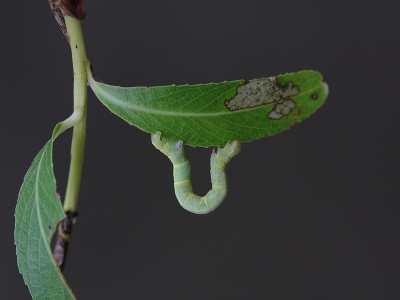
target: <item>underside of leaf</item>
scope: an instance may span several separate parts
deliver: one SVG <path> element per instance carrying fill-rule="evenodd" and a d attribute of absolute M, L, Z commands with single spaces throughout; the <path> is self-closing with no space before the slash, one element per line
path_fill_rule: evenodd
<path fill-rule="evenodd" d="M 25 177 L 19 193 L 15 214 L 15 230 L 14 235 L 16 247 L 18 267 L 33 298 L 42 300 L 75 299 L 74 295 L 66 282 L 53 257 L 50 247 L 51 239 L 56 229 L 57 225 L 65 216 L 61 203 L 60 198 L 56 190 L 56 182 L 53 172 L 52 153 L 54 136 L 57 131 L 57 126 L 51 141 L 50 139 L 35 158 Z"/>
<path fill-rule="evenodd" d="M 182 139 L 186 145 L 205 147 L 223 145 L 232 140 L 237 140 L 245 142 L 276 134 L 302 121 L 319 108 L 324 102 L 328 94 L 328 87 L 322 80 L 322 75 L 315 71 L 303 71 L 295 73 L 290 73 L 274 77 L 257 79 L 248 81 L 240 80 L 228 82 L 191 85 L 150 87 L 120 87 L 99 83 L 89 76 L 89 82 L 92 89 L 101 102 L 114 113 L 130 124 L 152 134 L 161 130 L 164 139 L 175 142 Z"/>

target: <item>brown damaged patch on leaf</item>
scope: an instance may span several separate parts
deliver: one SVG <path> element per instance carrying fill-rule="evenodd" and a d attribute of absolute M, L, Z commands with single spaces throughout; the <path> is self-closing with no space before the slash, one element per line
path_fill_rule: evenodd
<path fill-rule="evenodd" d="M 291 82 L 287 83 L 285 86 L 281 86 L 277 81 L 276 76 L 273 77 L 257 79 L 246 81 L 246 83 L 237 87 L 237 92 L 234 97 L 225 101 L 225 106 L 231 111 L 262 106 L 274 103 L 279 104 L 283 98 L 283 100 L 290 100 L 291 96 L 296 96 L 299 92 L 299 88 Z M 271 118 L 275 119 L 277 118 L 273 117 Z"/>
<path fill-rule="evenodd" d="M 301 107 L 297 107 L 296 109 L 295 107 L 294 113 L 295 115 L 300 116 L 302 114 L 303 108 Z"/>
<path fill-rule="evenodd" d="M 86 16 L 86 11 L 83 2 L 80 0 L 59 0 L 58 2 L 58 6 L 62 9 L 65 14 L 71 17 L 75 18 L 79 20 L 84 20 Z"/>

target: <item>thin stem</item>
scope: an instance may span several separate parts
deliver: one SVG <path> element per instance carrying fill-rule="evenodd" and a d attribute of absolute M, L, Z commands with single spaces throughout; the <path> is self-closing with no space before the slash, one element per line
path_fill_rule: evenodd
<path fill-rule="evenodd" d="M 69 16 L 65 16 L 65 21 L 70 41 L 71 50 L 74 75 L 74 112 L 77 111 L 82 112 L 82 119 L 74 126 L 71 150 L 71 158 L 70 169 L 67 187 L 64 204 L 64 210 L 73 213 L 77 213 L 78 197 L 81 179 L 86 133 L 86 116 L 87 94 L 87 76 L 86 65 L 88 62 L 86 54 L 82 31 L 80 21 Z"/>
<path fill-rule="evenodd" d="M 79 20 L 65 15 L 64 18 L 71 48 L 74 79 L 74 113 L 68 119 L 63 122 L 61 132 L 73 124 L 73 134 L 71 148 L 71 158 L 69 174 L 64 204 L 64 210 L 67 216 L 65 219 L 60 222 L 58 230 L 58 235 L 53 253 L 56 261 L 62 271 L 65 264 L 68 247 L 74 219 L 78 214 L 78 198 L 80 186 L 86 134 L 86 117 L 87 95 L 87 72 L 86 67 L 89 63 L 86 54 L 81 25 Z"/>

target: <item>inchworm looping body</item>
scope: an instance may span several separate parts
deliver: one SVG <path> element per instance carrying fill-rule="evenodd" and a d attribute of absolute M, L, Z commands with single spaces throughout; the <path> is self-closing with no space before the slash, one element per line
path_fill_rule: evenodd
<path fill-rule="evenodd" d="M 187 158 L 186 158 L 182 140 L 176 143 L 165 141 L 161 139 L 161 132 L 157 132 L 151 136 L 152 144 L 170 159 L 173 165 L 174 188 L 176 196 L 181 206 L 185 209 L 193 213 L 200 214 L 205 214 L 213 211 L 222 203 L 226 196 L 227 192 L 227 177 L 225 171 L 226 165 L 234 156 L 240 152 L 241 146 L 238 141 L 228 142 L 224 148 L 219 148 L 217 152 L 213 151 L 210 162 L 211 168 L 210 172 L 211 176 L 212 188 L 205 196 L 201 197 L 193 193 L 190 177 L 191 166 Z"/>

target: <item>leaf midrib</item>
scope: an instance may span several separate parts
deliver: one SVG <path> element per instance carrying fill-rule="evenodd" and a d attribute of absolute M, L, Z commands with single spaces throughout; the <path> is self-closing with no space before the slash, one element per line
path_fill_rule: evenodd
<path fill-rule="evenodd" d="M 39 226 L 42 238 L 45 245 L 47 244 L 46 236 L 44 231 L 43 228 L 43 224 L 40 212 L 39 197 L 38 191 L 39 187 L 39 176 L 43 168 L 42 167 L 42 162 L 45 155 L 48 150 L 47 146 L 41 157 L 38 164 L 38 170 L 36 175 L 35 186 L 35 204 L 38 218 Z M 48 253 L 48 254 L 52 256 L 52 254 L 50 250 L 50 247 L 45 247 Z"/>

